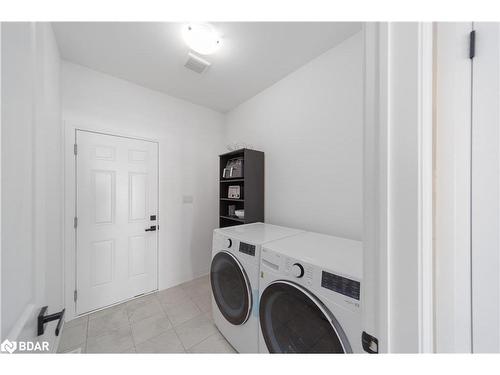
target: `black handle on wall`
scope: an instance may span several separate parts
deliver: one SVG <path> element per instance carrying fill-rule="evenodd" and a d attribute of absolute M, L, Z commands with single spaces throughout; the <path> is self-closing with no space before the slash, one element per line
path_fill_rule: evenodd
<path fill-rule="evenodd" d="M 149 229 L 145 229 L 146 232 L 152 231 L 156 231 L 156 229 L 157 229 L 155 225 L 152 226 L 151 225 Z"/>
<path fill-rule="evenodd" d="M 39 336 L 44 334 L 45 326 L 45 324 L 51 321 L 58 320 L 59 320 L 58 324 L 57 324 L 55 332 L 56 336 L 58 336 L 62 325 L 63 319 L 65 313 L 65 309 L 57 313 L 46 315 L 45 314 L 48 308 L 48 306 L 43 306 L 45 307 L 42 307 L 38 316 L 37 335 Z"/>

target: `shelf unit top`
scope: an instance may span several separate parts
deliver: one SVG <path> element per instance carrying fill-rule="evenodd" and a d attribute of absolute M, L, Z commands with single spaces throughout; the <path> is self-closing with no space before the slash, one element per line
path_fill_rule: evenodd
<path fill-rule="evenodd" d="M 221 216 L 219 217 L 224 219 L 236 221 L 244 223 L 245 221 L 246 220 L 235 217 L 221 215 Z"/>
<path fill-rule="evenodd" d="M 238 154 L 244 154 L 245 150 L 249 150 L 250 149 L 243 148 L 241 149 L 235 150 L 222 154 L 218 155 L 221 157 L 228 156 L 240 155 Z"/>

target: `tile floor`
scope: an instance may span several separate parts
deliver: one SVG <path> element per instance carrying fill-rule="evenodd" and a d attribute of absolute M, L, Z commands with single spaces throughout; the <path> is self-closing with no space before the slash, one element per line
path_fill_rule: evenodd
<path fill-rule="evenodd" d="M 138 298 L 91 314 L 66 323 L 63 330 L 59 346 L 59 352 L 64 353 L 74 352 L 89 353 L 235 353 L 235 351 L 219 332 L 213 322 L 211 311 L 211 301 L 209 279 L 205 276 L 175 287 Z"/>

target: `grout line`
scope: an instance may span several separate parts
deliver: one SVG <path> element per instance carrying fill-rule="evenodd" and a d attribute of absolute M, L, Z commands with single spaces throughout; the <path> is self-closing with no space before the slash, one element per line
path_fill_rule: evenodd
<path fill-rule="evenodd" d="M 177 327 L 182 324 L 185 324 L 183 323 L 179 324 L 176 326 L 174 324 L 170 318 L 162 303 L 159 301 L 160 302 L 160 306 L 163 311 L 167 317 L 167 318 L 170 322 L 172 326 L 172 330 L 179 341 L 184 350 L 184 353 L 188 353 L 186 348 L 180 337 L 177 332 L 176 327 Z M 168 290 L 176 287 L 171 287 L 173 288 L 165 289 Z M 189 294 L 188 297 L 190 298 Z"/>
<path fill-rule="evenodd" d="M 169 331 L 170 330 L 174 330 L 174 334 L 175 332 L 173 325 L 173 324 L 169 318 L 161 303 L 156 294 L 156 298 L 160 304 L 160 307 L 162 311 L 164 316 L 169 322 L 171 326 L 170 328 L 151 337 L 144 341 L 142 342 L 146 342 L 151 340 Z M 134 342 L 135 349 L 137 354 L 137 344 L 141 344 L 140 343 L 136 343 L 136 341 L 132 333 L 132 337 Z M 143 320 L 148 319 L 156 316 L 154 315 L 150 316 L 140 320 Z"/>
<path fill-rule="evenodd" d="M 193 297 L 188 292 L 184 292 L 188 295 L 190 301 L 194 304 L 196 308 L 199 312 L 199 314 L 192 318 L 178 325 L 177 327 L 188 322 L 193 320 L 201 316 L 206 317 L 203 311 L 199 307 Z M 184 344 L 178 335 L 177 331 L 174 326 L 174 330 L 186 351 L 188 354 L 187 350 L 197 345 L 207 339 L 208 339 L 208 337 L 197 343 L 193 345 L 188 348 L 186 348 Z M 197 280 L 201 278 L 205 276 L 201 277 L 194 280 Z M 196 282 L 195 284 L 197 286 L 198 286 Z"/>
<path fill-rule="evenodd" d="M 127 320 L 129 324 L 129 328 L 130 334 L 132 340 L 133 346 L 135 353 L 137 353 L 137 348 L 135 340 L 133 333 L 132 327 L 132 323 L 131 323 L 128 309 L 126 305 L 125 306 L 125 311 L 127 316 Z"/>
<path fill-rule="evenodd" d="M 187 353 L 188 353 L 187 350 L 188 350 L 180 338 L 180 337 L 177 332 L 175 328 L 173 328 L 173 331 L 179 341 L 180 342 L 182 347 L 184 348 L 184 352 Z"/>
<path fill-rule="evenodd" d="M 163 305 L 160 300 L 157 293 L 156 297 L 160 305 L 160 307 L 165 316 L 170 323 L 172 330 L 174 327 L 174 325 L 167 312 L 163 306 Z"/>
<path fill-rule="evenodd" d="M 197 343 L 191 346 L 191 348 L 192 348 L 206 341 L 212 337 L 219 334 L 219 332 L 218 331 L 210 335 L 204 339 Z"/>
<path fill-rule="evenodd" d="M 86 333 L 84 347 L 84 351 L 86 355 L 87 352 L 88 340 L 88 336 L 90 321 L 89 317 L 87 315 L 86 329 Z"/>
<path fill-rule="evenodd" d="M 185 322 L 175 325 L 168 315 L 168 314 L 163 305 L 160 300 L 160 306 L 163 311 L 172 325 L 172 329 L 175 335 L 181 344 L 184 350 L 184 353 L 190 353 L 186 350 L 188 350 L 182 341 L 176 329 L 179 326 L 191 320 L 192 319 L 190 319 Z M 190 301 L 194 303 L 194 301 L 192 301 L 191 296 L 184 291 L 184 292 L 188 297 Z M 169 290 L 178 286 L 173 287 L 165 290 Z M 195 303 L 196 308 L 198 308 L 196 305 Z M 199 315 L 195 316 L 198 317 Z M 191 318 L 194 319 L 195 317 Z M 183 289 L 182 286 L 181 289 Z"/>

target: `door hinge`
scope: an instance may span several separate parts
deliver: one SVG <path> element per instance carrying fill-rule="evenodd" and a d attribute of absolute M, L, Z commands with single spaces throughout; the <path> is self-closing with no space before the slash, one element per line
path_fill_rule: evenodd
<path fill-rule="evenodd" d="M 74 302 L 78 301 L 77 300 L 77 290 L 74 290 Z"/>
<path fill-rule="evenodd" d="M 475 57 L 475 46 L 476 32 L 477 31 L 473 30 L 470 32 L 469 41 L 469 58 L 472 59 Z"/>
<path fill-rule="evenodd" d="M 76 217 L 74 217 L 74 227 L 76 230 L 78 223 L 78 218 Z"/>
<path fill-rule="evenodd" d="M 77 144 L 74 144 L 74 155 L 77 155 L 78 153 L 78 148 Z"/>

